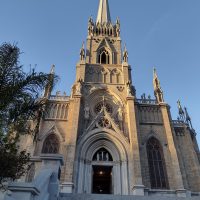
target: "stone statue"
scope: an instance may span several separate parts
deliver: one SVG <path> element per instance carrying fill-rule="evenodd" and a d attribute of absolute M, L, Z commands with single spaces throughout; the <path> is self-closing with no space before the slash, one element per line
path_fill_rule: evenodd
<path fill-rule="evenodd" d="M 163 92 L 161 87 L 160 82 L 157 75 L 156 70 L 154 67 L 153 78 L 154 92 L 156 98 L 158 103 L 163 102 L 164 102 Z"/>
<path fill-rule="evenodd" d="M 76 95 L 81 95 L 82 85 L 82 79 L 79 79 L 76 85 Z"/>
<path fill-rule="evenodd" d="M 97 153 L 97 161 L 101 160 L 100 159 L 99 153 Z"/>
<path fill-rule="evenodd" d="M 144 92 L 141 96 L 142 102 L 145 103 L 146 101 L 146 94 Z"/>
<path fill-rule="evenodd" d="M 84 43 L 83 41 L 82 47 L 80 51 L 80 59 L 81 61 L 85 60 L 85 52 Z"/>
<path fill-rule="evenodd" d="M 84 116 L 86 120 L 88 120 L 90 116 L 90 109 L 88 105 L 87 103 L 84 109 L 85 113 Z"/>
<path fill-rule="evenodd" d="M 106 153 L 106 161 L 109 161 L 109 155 L 110 154 Z"/>
<path fill-rule="evenodd" d="M 116 31 L 117 37 L 120 37 L 120 23 L 119 18 L 117 18 L 116 23 Z"/>
<path fill-rule="evenodd" d="M 61 96 L 61 92 L 59 91 L 57 91 L 56 94 L 56 96 Z"/>
<path fill-rule="evenodd" d="M 127 96 L 132 96 L 131 84 L 130 80 L 127 84 Z"/>
<path fill-rule="evenodd" d="M 121 107 L 119 107 L 118 112 L 118 121 L 121 121 L 119 122 L 123 121 L 123 112 Z"/>
<path fill-rule="evenodd" d="M 183 120 L 184 122 L 185 118 L 185 114 L 183 109 L 182 108 L 180 100 L 177 101 L 179 115 L 181 120 Z"/>
<path fill-rule="evenodd" d="M 120 26 L 119 28 L 117 25 L 116 30 L 117 37 L 120 37 Z"/>
<path fill-rule="evenodd" d="M 123 60 L 124 62 L 128 62 L 128 52 L 126 48 L 126 46 L 125 44 L 123 55 Z"/>

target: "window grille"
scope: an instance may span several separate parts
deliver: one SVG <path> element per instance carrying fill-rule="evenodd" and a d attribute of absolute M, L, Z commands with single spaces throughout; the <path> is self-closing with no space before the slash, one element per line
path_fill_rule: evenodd
<path fill-rule="evenodd" d="M 104 148 L 102 148 L 96 152 L 93 157 L 93 161 L 113 161 L 111 154 Z"/>

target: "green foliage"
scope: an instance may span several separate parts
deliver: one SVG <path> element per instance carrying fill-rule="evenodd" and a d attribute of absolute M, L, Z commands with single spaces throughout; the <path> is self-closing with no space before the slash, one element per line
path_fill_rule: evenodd
<path fill-rule="evenodd" d="M 35 138 L 37 136 L 38 128 L 45 104 L 47 100 L 46 98 L 38 99 L 38 97 L 42 90 L 46 87 L 52 88 L 54 84 L 57 79 L 53 74 L 37 73 L 34 69 L 30 69 L 30 73 L 25 73 L 22 67 L 19 63 L 20 50 L 17 46 L 11 44 L 5 43 L 0 46 L 0 184 L 8 178 L 14 180 L 24 174 L 27 168 L 27 164 L 29 160 L 29 154 L 26 153 L 26 151 L 18 152 L 17 142 L 21 134 L 34 134 Z"/>
<path fill-rule="evenodd" d="M 13 132 L 13 128 L 19 133 L 26 133 L 30 130 L 30 126 L 26 127 L 28 124 L 23 122 L 30 118 L 31 120 L 35 117 L 37 117 L 38 111 L 42 105 L 41 102 L 36 101 L 39 93 L 45 86 L 49 84 L 53 84 L 52 80 L 56 79 L 49 79 L 49 74 L 42 73 L 38 73 L 32 68 L 29 73 L 24 73 L 21 65 L 19 65 L 19 58 L 20 52 L 19 48 L 15 45 L 4 43 L 0 48 L 0 110 L 0 133 L 6 133 Z"/>
<path fill-rule="evenodd" d="M 16 140 L 12 140 L 6 136 L 5 135 L 1 135 L 0 154 L 0 189 L 6 189 L 5 184 L 8 181 L 12 181 L 19 178 L 26 173 L 29 167 L 28 163 L 30 158 L 30 155 L 24 150 L 20 152 L 18 152 L 18 147 L 16 143 Z"/>

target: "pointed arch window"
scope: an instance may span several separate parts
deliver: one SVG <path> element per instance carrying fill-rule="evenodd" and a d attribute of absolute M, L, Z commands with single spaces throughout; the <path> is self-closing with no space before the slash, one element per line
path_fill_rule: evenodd
<path fill-rule="evenodd" d="M 42 153 L 47 154 L 57 154 L 59 151 L 59 141 L 56 135 L 54 134 L 52 134 L 48 136 L 45 140 L 43 144 Z"/>
<path fill-rule="evenodd" d="M 148 158 L 149 170 L 151 186 L 152 189 L 167 189 L 168 187 L 168 183 L 167 178 L 166 169 L 163 152 L 162 147 L 159 142 L 156 138 L 150 138 L 147 144 L 147 152 Z"/>
<path fill-rule="evenodd" d="M 104 48 L 99 52 L 98 57 L 98 63 L 101 64 L 110 64 L 110 55 L 108 51 Z"/>

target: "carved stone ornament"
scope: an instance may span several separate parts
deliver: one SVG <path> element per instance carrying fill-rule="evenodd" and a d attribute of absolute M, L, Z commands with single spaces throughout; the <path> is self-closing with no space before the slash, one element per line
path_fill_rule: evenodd
<path fill-rule="evenodd" d="M 132 91 L 131 82 L 130 81 L 128 82 L 127 83 L 127 96 L 134 96 L 132 95 Z"/>
<path fill-rule="evenodd" d="M 123 92 L 124 88 L 123 86 L 117 86 L 117 89 L 121 92 Z"/>
<path fill-rule="evenodd" d="M 87 121 L 88 120 L 90 116 L 90 109 L 88 104 L 87 103 L 84 109 L 84 113 L 85 111 L 84 116 Z"/>
<path fill-rule="evenodd" d="M 82 79 L 79 79 L 76 85 L 76 95 L 81 95 L 82 85 Z"/>
<path fill-rule="evenodd" d="M 90 93 L 90 91 L 92 87 L 91 85 L 85 85 L 83 88 L 84 93 L 85 95 L 89 95 Z"/>

